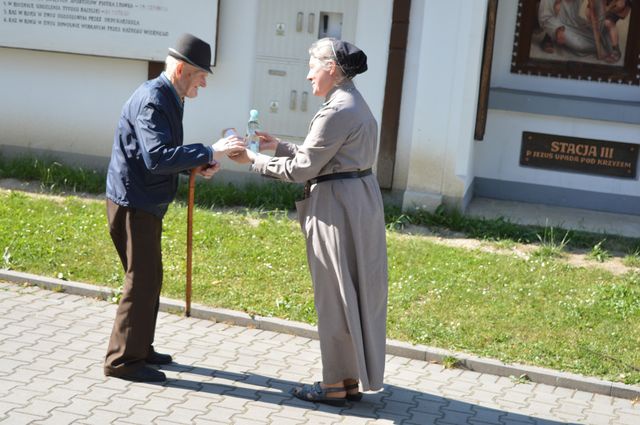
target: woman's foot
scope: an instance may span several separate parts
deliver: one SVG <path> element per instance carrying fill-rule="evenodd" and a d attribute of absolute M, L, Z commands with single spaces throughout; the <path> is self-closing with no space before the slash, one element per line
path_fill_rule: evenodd
<path fill-rule="evenodd" d="M 292 394 L 299 399 L 306 401 L 321 403 L 337 406 L 344 406 L 346 401 L 346 391 L 341 381 L 336 384 L 323 384 L 320 382 L 316 382 L 312 385 L 304 385 L 293 390 Z"/>
<path fill-rule="evenodd" d="M 362 394 L 359 390 L 359 384 L 358 380 L 354 379 L 347 379 L 343 381 L 344 387 L 346 391 L 346 399 L 350 401 L 360 401 L 362 398 Z"/>

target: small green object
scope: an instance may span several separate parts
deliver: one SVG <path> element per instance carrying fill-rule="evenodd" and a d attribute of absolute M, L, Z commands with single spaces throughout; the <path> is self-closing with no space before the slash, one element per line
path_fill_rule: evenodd
<path fill-rule="evenodd" d="M 457 367 L 460 363 L 458 359 L 452 356 L 445 356 L 442 361 L 442 363 L 445 369 L 452 369 Z"/>

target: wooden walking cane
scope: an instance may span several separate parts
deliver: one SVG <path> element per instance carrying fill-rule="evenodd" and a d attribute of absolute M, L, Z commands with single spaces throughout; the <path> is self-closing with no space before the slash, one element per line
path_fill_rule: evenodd
<path fill-rule="evenodd" d="M 196 169 L 193 169 L 190 174 L 189 180 L 188 199 L 187 235 L 187 247 L 186 270 L 186 297 L 185 316 L 190 317 L 191 304 L 192 280 L 192 245 L 193 223 L 194 196 L 195 192 L 195 183 Z"/>

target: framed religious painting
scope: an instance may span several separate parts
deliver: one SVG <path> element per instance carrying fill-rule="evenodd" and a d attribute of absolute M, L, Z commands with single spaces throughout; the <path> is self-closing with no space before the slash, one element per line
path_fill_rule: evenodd
<path fill-rule="evenodd" d="M 515 73 L 633 85 L 640 85 L 640 0 L 519 0 L 511 73 Z"/>

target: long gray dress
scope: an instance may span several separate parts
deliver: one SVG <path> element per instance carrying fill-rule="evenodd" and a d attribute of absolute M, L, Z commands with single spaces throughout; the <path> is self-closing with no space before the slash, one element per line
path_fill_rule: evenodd
<path fill-rule="evenodd" d="M 323 368 L 323 383 L 335 383 L 348 378 L 360 379 L 363 391 L 382 389 L 384 370 L 388 284 L 386 244 L 383 205 L 380 190 L 375 175 L 365 177 L 325 181 L 312 185 L 309 198 L 297 203 L 298 216 L 306 241 L 308 262 L 313 283 Z M 311 121 L 309 132 L 303 144 L 299 146 L 288 142 L 280 142 L 274 157 L 259 154 L 252 168 L 256 172 L 288 181 L 303 182 L 320 175 L 367 169 L 372 166 L 376 155 L 377 135 L 377 123 L 366 103 L 350 80 L 330 91 L 324 104 Z"/>

